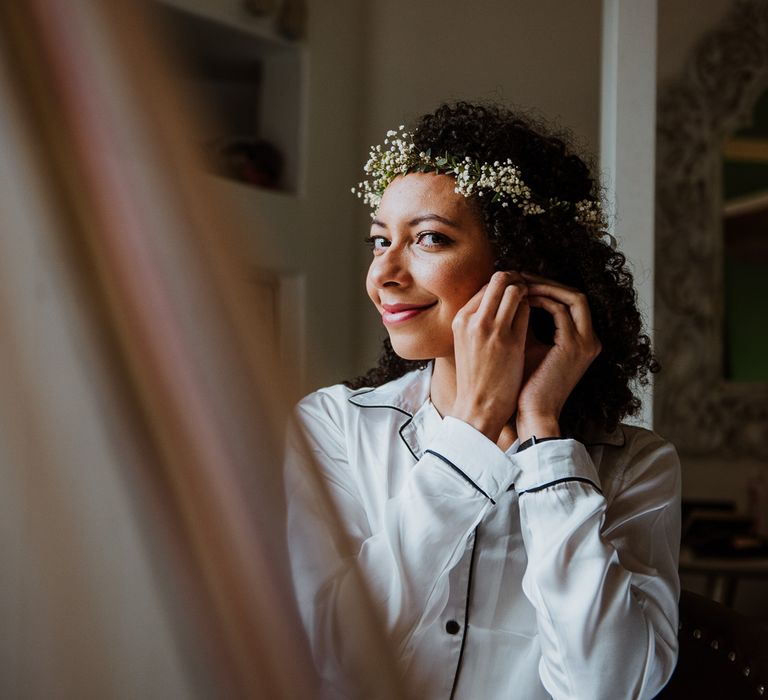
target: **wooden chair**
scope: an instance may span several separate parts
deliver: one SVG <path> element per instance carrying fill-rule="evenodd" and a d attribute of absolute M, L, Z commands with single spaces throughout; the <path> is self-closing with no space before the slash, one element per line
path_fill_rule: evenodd
<path fill-rule="evenodd" d="M 768 696 L 768 628 L 747 618 L 726 606 L 686 590 L 681 592 L 679 638 L 680 650 L 677 668 L 664 690 L 657 696 L 657 700 L 691 700 L 702 699 L 725 700 L 755 699 Z"/>

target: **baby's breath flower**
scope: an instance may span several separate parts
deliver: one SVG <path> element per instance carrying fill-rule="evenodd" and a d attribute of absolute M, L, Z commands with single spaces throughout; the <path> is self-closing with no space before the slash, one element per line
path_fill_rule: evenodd
<path fill-rule="evenodd" d="M 370 178 L 359 183 L 352 191 L 375 211 L 379 207 L 384 190 L 395 177 L 412 172 L 433 172 L 451 175 L 456 181 L 455 192 L 466 197 L 492 195 L 492 202 L 500 202 L 504 209 L 512 203 L 525 215 L 539 215 L 549 211 L 561 210 L 574 212 L 574 220 L 586 226 L 600 226 L 604 222 L 598 201 L 586 199 L 573 203 L 553 198 L 545 202 L 537 201 L 530 189 L 524 182 L 520 171 L 508 157 L 502 164 L 498 159 L 491 164 L 474 161 L 469 155 L 460 160 L 447 153 L 433 157 L 430 150 L 417 152 L 411 133 L 405 130 L 405 125 L 400 125 L 398 130 L 387 130 L 384 145 L 373 146 L 363 170 Z"/>
<path fill-rule="evenodd" d="M 593 200 L 582 200 L 574 204 L 576 211 L 574 218 L 577 222 L 587 225 L 601 225 L 603 221 L 599 203 Z"/>

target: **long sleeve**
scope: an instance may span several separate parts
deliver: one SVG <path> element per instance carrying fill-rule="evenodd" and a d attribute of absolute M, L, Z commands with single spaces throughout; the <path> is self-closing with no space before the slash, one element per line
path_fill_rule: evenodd
<path fill-rule="evenodd" d="M 619 431 L 626 439 L 590 449 L 573 440 L 548 441 L 519 452 L 505 453 L 467 423 L 420 409 L 426 399 L 411 396 L 412 411 L 400 407 L 401 394 L 368 394 L 362 407 L 350 404 L 348 391 L 333 388 L 312 394 L 297 407 L 304 440 L 295 431 L 289 436 L 286 469 L 289 549 L 300 612 L 326 689 L 323 697 L 378 697 L 366 683 L 365 643 L 360 637 L 360 579 L 364 580 L 405 677 L 420 698 L 544 699 L 651 698 L 661 689 L 674 668 L 676 656 L 680 475 L 675 449 L 650 431 L 626 427 Z M 339 544 L 335 525 L 318 493 L 317 476 L 331 497 L 348 539 L 347 547 Z"/>
<path fill-rule="evenodd" d="M 356 582 L 353 571 L 355 565 L 363 575 L 403 666 L 407 665 L 421 630 L 427 628 L 445 604 L 449 573 L 464 552 L 467 539 L 498 496 L 509 488 L 513 476 L 511 460 L 492 442 L 463 422 L 446 417 L 420 457 L 399 480 L 386 473 L 371 473 L 377 464 L 349 464 L 349 429 L 335 403 L 322 394 L 314 394 L 299 405 L 300 421 L 307 439 L 309 455 L 295 431 L 289 439 L 286 471 L 288 510 L 288 539 L 298 601 L 319 668 L 329 685 L 342 688 L 345 674 L 353 674 L 358 643 L 353 632 L 357 621 L 351 618 Z M 329 491 L 350 539 L 354 558 L 341 560 L 310 473 L 310 460 L 314 460 Z M 393 433 L 384 438 L 381 449 L 406 449 Z"/>
<path fill-rule="evenodd" d="M 515 459 L 521 470 L 515 485 L 519 495 L 520 520 L 528 562 L 523 581 L 524 592 L 535 608 L 542 655 L 538 670 L 543 684 L 554 699 L 652 698 L 660 691 L 673 671 L 677 652 L 678 557 L 680 529 L 680 488 L 679 465 L 673 446 L 647 431 L 632 431 L 627 444 L 621 448 L 622 459 L 603 483 L 585 447 L 572 440 L 546 442 L 516 454 Z"/>

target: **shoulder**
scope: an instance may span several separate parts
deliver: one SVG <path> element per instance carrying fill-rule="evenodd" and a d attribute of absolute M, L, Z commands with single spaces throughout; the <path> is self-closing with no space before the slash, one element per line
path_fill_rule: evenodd
<path fill-rule="evenodd" d="M 334 452 L 338 456 L 343 453 L 347 455 L 365 446 L 374 445 L 376 451 L 380 450 L 414 414 L 428 397 L 430 375 L 425 371 L 417 370 L 378 387 L 365 387 L 353 390 L 341 383 L 316 390 L 299 401 L 294 410 L 294 420 L 291 425 L 299 429 L 313 448 L 326 453 Z"/>
<path fill-rule="evenodd" d="M 365 387 L 353 390 L 342 384 L 338 384 L 319 389 L 304 397 L 296 406 L 296 414 L 303 420 L 310 419 L 328 421 L 340 427 L 346 423 L 349 417 L 359 415 L 361 409 L 374 408 L 392 409 L 392 413 L 413 415 L 428 398 L 431 373 L 429 368 L 410 372 L 396 379 L 377 387 Z"/>
<path fill-rule="evenodd" d="M 347 403 L 349 398 L 358 391 L 365 391 L 364 389 L 360 390 L 353 390 L 342 384 L 336 384 L 331 386 L 320 388 L 310 393 L 301 399 L 296 405 L 296 409 L 300 411 L 313 410 L 323 407 L 341 406 Z"/>
<path fill-rule="evenodd" d="M 342 431 L 345 423 L 345 415 L 349 410 L 349 398 L 356 392 L 342 384 L 331 385 L 312 392 L 299 401 L 295 406 L 294 413 L 298 421 L 306 428 L 321 426 Z"/>
<path fill-rule="evenodd" d="M 604 444 L 600 473 L 610 474 L 620 482 L 629 483 L 651 481 L 665 484 L 666 489 L 678 489 L 680 480 L 680 464 L 676 449 L 673 444 L 652 430 L 635 425 L 621 424 L 613 434 L 614 439 L 608 444 Z"/>
<path fill-rule="evenodd" d="M 664 457 L 671 462 L 677 462 L 677 453 L 672 443 L 652 430 L 635 425 L 621 424 L 619 428 L 624 436 L 624 443 L 621 447 L 623 454 L 633 462 L 645 459 Z"/>
<path fill-rule="evenodd" d="M 602 448 L 618 458 L 638 455 L 645 452 L 658 450 L 674 452 L 675 448 L 670 442 L 652 430 L 639 426 L 621 422 L 613 432 L 596 430 L 589 433 L 584 441 L 588 449 Z"/>

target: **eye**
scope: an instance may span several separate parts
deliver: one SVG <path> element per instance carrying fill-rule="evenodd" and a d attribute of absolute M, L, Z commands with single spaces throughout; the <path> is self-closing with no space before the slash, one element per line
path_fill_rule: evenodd
<path fill-rule="evenodd" d="M 422 232 L 417 235 L 417 243 L 424 248 L 436 248 L 449 246 L 452 241 L 448 236 L 436 232 L 429 231 L 425 232 Z"/>
<path fill-rule="evenodd" d="M 364 240 L 368 246 L 375 253 L 382 251 L 391 245 L 391 242 L 383 236 L 379 235 L 370 235 Z"/>

